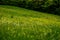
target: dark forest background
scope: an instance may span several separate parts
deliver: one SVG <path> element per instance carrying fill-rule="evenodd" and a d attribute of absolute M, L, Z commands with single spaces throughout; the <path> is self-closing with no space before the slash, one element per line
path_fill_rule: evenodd
<path fill-rule="evenodd" d="M 0 0 L 0 5 L 11 5 L 21 7 L 34 10 L 44 12 L 55 14 L 60 15 L 60 0 Z"/>

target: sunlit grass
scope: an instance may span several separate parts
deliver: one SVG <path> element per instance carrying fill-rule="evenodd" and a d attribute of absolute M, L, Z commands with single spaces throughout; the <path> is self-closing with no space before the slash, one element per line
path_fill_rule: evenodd
<path fill-rule="evenodd" d="M 23 9 L 25 8 L 20 8 L 12 6 L 5 6 L 1 5 L 0 8 L 1 9 L 0 12 L 0 40 L 60 40 L 60 16 L 51 14 L 44 13 L 31 10 Z"/>

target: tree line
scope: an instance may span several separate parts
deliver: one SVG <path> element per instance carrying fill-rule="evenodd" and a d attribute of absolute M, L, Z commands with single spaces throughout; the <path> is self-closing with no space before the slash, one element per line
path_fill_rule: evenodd
<path fill-rule="evenodd" d="M 0 4 L 8 5 L 12 5 L 21 7 L 34 10 L 38 11 L 51 13 L 56 14 L 58 14 L 59 16 L 60 12 L 60 0 L 0 0 Z"/>

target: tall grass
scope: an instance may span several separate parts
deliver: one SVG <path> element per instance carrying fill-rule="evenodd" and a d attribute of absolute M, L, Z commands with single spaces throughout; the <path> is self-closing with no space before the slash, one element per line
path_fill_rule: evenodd
<path fill-rule="evenodd" d="M 21 8 L 15 7 L 17 8 L 10 6 L 0 6 L 0 10 L 1 8 L 0 13 L 0 40 L 60 40 L 60 18 L 59 20 L 60 16 L 49 14 L 45 13 L 47 14 L 44 13 L 33 11 Z"/>

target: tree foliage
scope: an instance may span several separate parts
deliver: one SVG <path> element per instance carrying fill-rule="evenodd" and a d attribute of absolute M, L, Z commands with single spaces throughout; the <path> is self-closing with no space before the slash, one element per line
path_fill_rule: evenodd
<path fill-rule="evenodd" d="M 0 0 L 0 4 L 2 4 L 13 5 L 26 8 L 35 10 L 39 11 L 52 13 L 57 14 L 57 13 L 60 14 L 59 10 L 60 12 L 60 0 Z"/>

